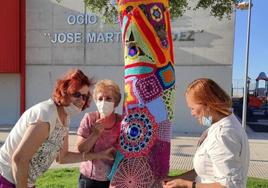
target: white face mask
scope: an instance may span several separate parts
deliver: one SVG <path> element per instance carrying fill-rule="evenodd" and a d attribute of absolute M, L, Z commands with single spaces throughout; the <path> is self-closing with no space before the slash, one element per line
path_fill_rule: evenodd
<path fill-rule="evenodd" d="M 67 115 L 72 116 L 79 114 L 79 113 L 83 110 L 79 108 L 72 103 L 71 102 L 69 106 L 63 106 L 64 110 Z"/>
<path fill-rule="evenodd" d="M 109 102 L 104 100 L 102 101 L 98 101 L 97 100 L 96 105 L 100 114 L 104 115 L 106 117 L 110 115 L 114 110 L 114 102 Z"/>

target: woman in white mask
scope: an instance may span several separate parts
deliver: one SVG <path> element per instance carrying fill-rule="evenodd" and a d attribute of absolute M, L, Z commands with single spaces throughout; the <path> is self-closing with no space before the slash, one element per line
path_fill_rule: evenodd
<path fill-rule="evenodd" d="M 163 181 L 163 188 L 181 188 L 179 187 L 189 188 L 246 188 L 247 177 L 249 162 L 249 147 L 247 135 L 241 124 L 236 117 L 231 111 L 231 99 L 222 88 L 219 87 L 212 79 L 202 78 L 194 81 L 189 85 L 186 91 L 186 101 L 191 111 L 192 116 L 196 118 L 201 125 L 207 128 L 207 135 L 197 149 L 193 161 L 194 169 L 177 177 L 169 178 Z"/>
<path fill-rule="evenodd" d="M 80 70 L 71 70 L 61 79 L 57 80 L 54 90 L 50 99 L 39 103 L 25 111 L 10 133 L 0 151 L 0 187 L 10 188 L 21 187 L 34 187 L 36 179 L 46 171 L 55 159 L 60 163 L 71 163 L 97 159 L 113 160 L 112 149 L 108 149 L 104 151 L 99 151 L 99 153 L 89 153 L 72 152 L 68 150 L 68 130 L 70 122 L 70 117 L 79 113 L 89 106 L 90 98 L 90 93 L 89 89 L 93 82 Z"/>
<path fill-rule="evenodd" d="M 81 152 L 98 152 L 107 149 L 111 147 L 115 147 L 119 136 L 121 117 L 121 115 L 115 113 L 115 109 L 118 105 L 120 103 L 121 97 L 119 86 L 111 80 L 102 80 L 96 83 L 93 93 L 93 97 L 98 110 L 98 111 L 87 113 L 82 120 L 79 128 L 77 133 L 78 137 L 77 144 L 78 150 Z M 82 162 L 80 166 L 79 188 L 108 188 L 110 183 L 107 177 L 111 170 L 113 163 L 112 161 L 107 160 L 97 160 Z"/>

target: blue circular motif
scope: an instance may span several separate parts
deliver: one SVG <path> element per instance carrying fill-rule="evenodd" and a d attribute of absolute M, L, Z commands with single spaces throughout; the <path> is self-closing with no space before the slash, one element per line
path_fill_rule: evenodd
<path fill-rule="evenodd" d="M 140 135 L 141 131 L 140 126 L 134 123 L 133 125 L 132 123 L 132 125 L 128 127 L 127 132 L 127 138 L 132 141 L 134 141 L 140 138 Z"/>
<path fill-rule="evenodd" d="M 150 119 L 147 115 L 146 113 L 140 112 L 134 112 L 125 117 L 123 121 L 122 122 L 122 127 L 119 139 L 120 139 L 120 145 L 124 152 L 134 153 L 138 154 L 140 152 L 144 150 L 148 150 L 148 147 L 151 147 L 151 140 L 154 138 L 153 129 L 152 123 Z"/>
<path fill-rule="evenodd" d="M 130 136 L 132 137 L 136 137 L 139 133 L 139 131 L 137 127 L 132 127 L 129 132 Z"/>

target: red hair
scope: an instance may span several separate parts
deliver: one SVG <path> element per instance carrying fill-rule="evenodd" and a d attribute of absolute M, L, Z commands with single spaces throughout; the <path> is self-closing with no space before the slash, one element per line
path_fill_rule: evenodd
<path fill-rule="evenodd" d="M 93 79 L 91 78 L 89 79 L 81 70 L 77 69 L 72 69 L 65 74 L 62 79 L 58 79 L 54 88 L 54 90 L 52 94 L 52 97 L 56 104 L 65 106 L 69 104 L 69 99 L 70 95 L 81 89 L 82 87 L 86 86 L 91 87 L 93 84 Z M 85 104 L 82 109 L 83 110 L 89 106 L 89 97 L 85 102 Z"/>
<path fill-rule="evenodd" d="M 230 115 L 231 111 L 230 110 L 232 105 L 232 101 L 230 97 L 217 83 L 210 79 L 206 78 L 202 78 L 195 80 L 187 87 L 186 94 L 185 92 L 186 97 L 190 97 L 190 99 L 195 101 L 196 103 L 208 106 L 209 108 L 215 112 L 217 112 L 226 115 Z"/>

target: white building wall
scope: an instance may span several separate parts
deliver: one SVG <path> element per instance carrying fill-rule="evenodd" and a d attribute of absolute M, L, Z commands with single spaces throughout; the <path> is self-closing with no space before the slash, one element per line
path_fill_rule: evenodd
<path fill-rule="evenodd" d="M 20 114 L 20 88 L 19 75 L 17 74 L 0 74 L 0 125 L 10 125 L 15 124 Z"/>
<path fill-rule="evenodd" d="M 117 24 L 108 25 L 101 22 L 99 17 L 97 23 L 84 25 L 76 24 L 72 25 L 67 23 L 69 15 L 82 15 L 86 11 L 82 0 L 65 0 L 59 3 L 54 0 L 27 0 L 27 44 L 26 91 L 26 109 L 40 101 L 45 100 L 51 95 L 55 80 L 70 68 L 79 68 L 97 80 L 106 78 L 115 80 L 120 86 L 122 93 L 124 88 L 124 74 L 122 45 L 120 41 L 118 43 L 118 34 L 120 30 Z M 197 11 L 189 11 L 181 18 L 177 19 L 172 22 L 172 28 L 174 40 L 174 51 L 175 53 L 177 97 L 175 120 L 173 128 L 174 132 L 201 132 L 201 127 L 197 126 L 197 122 L 190 116 L 190 112 L 185 103 L 184 94 L 187 84 L 199 77 L 208 77 L 213 79 L 219 83 L 228 93 L 231 93 L 232 68 L 234 29 L 234 19 L 220 21 L 216 18 L 209 16 L 208 11 L 199 10 Z M 79 42 L 71 43 L 51 42 L 55 33 L 69 33 L 77 33 L 81 36 L 85 36 L 89 33 L 103 34 L 104 37 L 113 35 L 112 39 L 106 38 L 99 38 L 99 40 L 94 42 Z M 72 119 L 71 127 L 77 127 L 83 115 Z M 96 109 L 93 103 L 87 111 L 91 111 Z M 14 109 L 18 109 L 19 103 L 13 103 Z M 117 111 L 121 112 L 122 106 L 122 102 Z M 11 97 L 5 96 L 7 100 Z"/>

